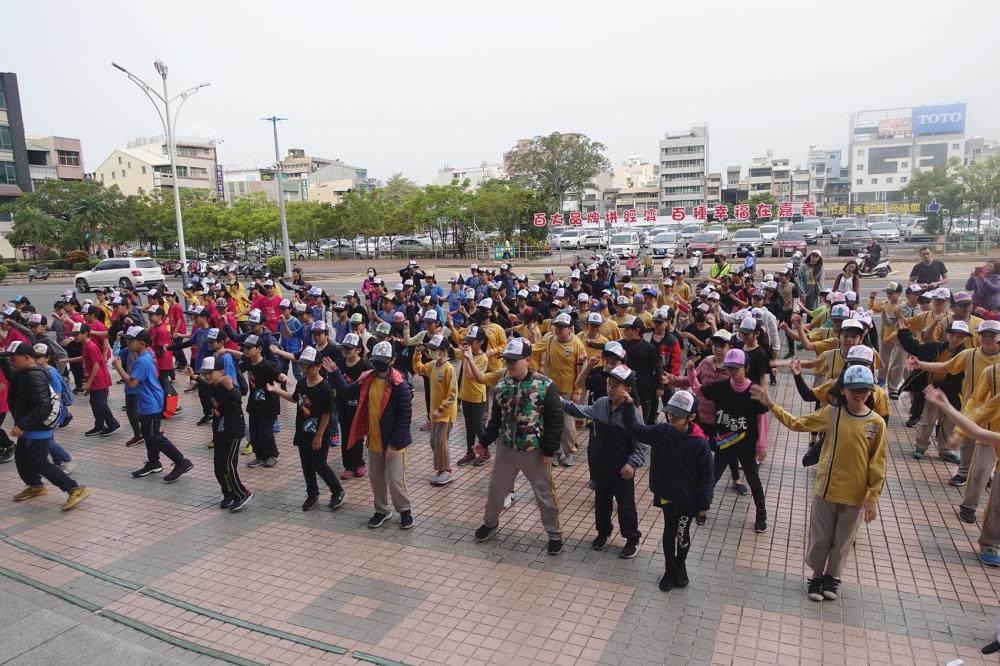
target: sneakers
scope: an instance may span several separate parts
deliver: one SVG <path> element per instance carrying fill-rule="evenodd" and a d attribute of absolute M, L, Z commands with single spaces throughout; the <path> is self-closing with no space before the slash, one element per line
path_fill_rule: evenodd
<path fill-rule="evenodd" d="M 163 468 L 161 464 L 147 461 L 142 468 L 132 472 L 132 476 L 135 478 L 139 478 L 162 472 Z"/>
<path fill-rule="evenodd" d="M 939 458 L 946 462 L 958 465 L 961 460 L 959 454 L 953 451 L 948 450 L 943 452 L 939 453 Z"/>
<path fill-rule="evenodd" d="M 58 465 L 59 469 L 65 474 L 70 474 L 74 469 L 76 464 L 75 460 L 72 459 L 64 463 Z"/>
<path fill-rule="evenodd" d="M 508 509 L 512 506 L 515 500 L 515 496 L 514 493 L 508 493 L 505 497 L 503 503 L 503 508 Z"/>
<path fill-rule="evenodd" d="M 914 428 L 918 425 L 920 421 L 920 417 L 914 417 L 909 419 L 905 422 L 905 426 L 909 428 Z"/>
<path fill-rule="evenodd" d="M 368 528 L 373 529 L 377 528 L 383 525 L 389 518 L 390 514 L 388 513 L 382 513 L 376 512 L 369 520 L 367 524 Z"/>
<path fill-rule="evenodd" d="M 590 479 L 589 481 L 588 479 L 588 487 L 591 491 L 596 490 L 596 485 L 593 480 L 594 479 Z"/>
<path fill-rule="evenodd" d="M 491 454 L 487 450 L 483 456 L 478 456 L 474 459 L 473 464 L 475 466 L 480 466 L 484 465 L 491 460 Z"/>
<path fill-rule="evenodd" d="M 276 466 L 278 460 L 274 457 L 270 457 L 265 461 L 264 462 L 264 466 L 270 468 Z"/>
<path fill-rule="evenodd" d="M 181 463 L 174 465 L 171 471 L 163 478 L 164 482 L 171 483 L 177 481 L 181 476 L 189 471 L 193 468 L 193 463 L 185 458 Z"/>
<path fill-rule="evenodd" d="M 912 454 L 913 459 L 922 460 L 926 458 L 926 453 L 925 449 L 915 448 Z"/>
<path fill-rule="evenodd" d="M 770 385 L 773 386 L 777 386 L 778 384 L 778 380 L 776 376 L 772 375 L 771 374 L 770 381 Z"/>
<path fill-rule="evenodd" d="M 64 419 L 62 423 L 57 426 L 60 428 L 64 428 L 68 426 L 72 422 L 73 418 L 73 413 L 67 412 Z"/>
<path fill-rule="evenodd" d="M 756 517 L 754 525 L 754 529 L 756 533 L 762 533 L 766 531 L 767 527 L 766 514 L 758 513 Z"/>
<path fill-rule="evenodd" d="M 984 547 L 981 551 L 979 558 L 984 565 L 994 568 L 1000 567 L 1000 549 L 993 547 Z"/>
<path fill-rule="evenodd" d="M 1000 651 L 1000 640 L 995 640 L 985 646 L 981 650 L 981 654 L 992 654 Z"/>
<path fill-rule="evenodd" d="M 474 537 L 475 541 L 481 543 L 486 541 L 493 537 L 498 532 L 498 526 L 490 527 L 482 525 L 475 530 Z"/>
<path fill-rule="evenodd" d="M 563 455 L 559 459 L 559 464 L 565 467 L 571 467 L 575 465 L 577 461 L 577 455 L 572 453 L 568 453 Z"/>
<path fill-rule="evenodd" d="M 206 446 L 206 448 L 210 449 L 214 449 L 215 446 L 214 441 L 209 441 Z"/>
<path fill-rule="evenodd" d="M 744 483 L 737 482 L 733 485 L 733 489 L 738 495 L 743 496 L 747 495 L 748 489 Z"/>
<path fill-rule="evenodd" d="M 255 458 L 247 463 L 247 468 L 254 468 L 259 467 L 265 465 L 266 461 L 259 458 Z"/>
<path fill-rule="evenodd" d="M 964 522 L 970 524 L 974 524 L 976 521 L 976 514 L 975 510 L 962 506 L 960 506 L 958 512 L 958 517 Z"/>
<path fill-rule="evenodd" d="M 890 391 L 888 394 L 889 399 L 892 400 L 899 400 L 900 395 L 898 391 Z"/>
<path fill-rule="evenodd" d="M 673 589 L 675 582 L 675 574 L 671 572 L 666 572 L 661 578 L 659 582 L 658 586 L 661 591 L 667 592 Z"/>
<path fill-rule="evenodd" d="M 211 415 L 205 415 L 199 419 L 196 424 L 197 426 L 201 426 L 210 423 L 212 419 Z"/>
<path fill-rule="evenodd" d="M 301 507 L 303 512 L 308 511 L 313 508 L 316 504 L 318 500 L 318 496 L 309 495 L 306 498 Z"/>
<path fill-rule="evenodd" d="M 964 486 L 966 483 L 967 479 L 966 475 L 960 473 L 956 473 L 949 481 L 949 485 L 957 487 Z"/>
<path fill-rule="evenodd" d="M 144 442 L 144 438 L 141 436 L 134 436 L 125 442 L 125 446 L 130 447 L 134 445 L 139 444 Z"/>
<path fill-rule="evenodd" d="M 690 583 L 689 578 L 687 573 L 685 561 L 678 560 L 676 563 L 676 569 L 674 577 L 674 586 L 678 588 L 684 588 Z"/>
<path fill-rule="evenodd" d="M 84 436 L 88 437 L 100 435 L 104 429 L 99 427 L 94 427 L 84 433 Z"/>
<path fill-rule="evenodd" d="M 600 551 L 605 550 L 608 545 L 609 535 L 604 535 L 598 534 L 596 538 L 592 542 L 591 546 L 593 550 Z"/>
<path fill-rule="evenodd" d="M 339 479 L 344 480 L 351 479 L 355 478 L 355 472 L 352 470 L 345 469 L 340 475 Z"/>
<path fill-rule="evenodd" d="M 64 512 L 72 509 L 80 502 L 90 496 L 92 492 L 91 489 L 85 486 L 78 486 L 69 491 L 68 498 L 61 508 Z"/>
<path fill-rule="evenodd" d="M 367 475 L 367 470 L 365 466 L 361 464 L 354 472 L 356 478 L 365 478 Z"/>
<path fill-rule="evenodd" d="M 458 460 L 456 464 L 459 466 L 463 466 L 474 463 L 476 457 L 474 453 L 469 450 L 465 455 Z"/>
<path fill-rule="evenodd" d="M 431 421 L 427 421 L 421 426 L 420 430 L 423 432 L 426 432 L 432 429 L 432 425 Z"/>
<path fill-rule="evenodd" d="M 14 458 L 15 454 L 15 448 L 12 446 L 0 452 L 0 464 L 9 463 Z"/>
<path fill-rule="evenodd" d="M 23 490 L 16 494 L 13 498 L 15 502 L 21 502 L 39 496 L 45 495 L 48 491 L 47 486 L 42 485 L 40 486 L 26 486 Z"/>
<path fill-rule="evenodd" d="M 334 510 L 340 507 L 344 504 L 346 496 L 346 492 L 342 490 L 338 494 L 332 495 L 328 504 L 329 509 Z"/>
<path fill-rule="evenodd" d="M 254 496 L 253 493 L 249 493 L 243 500 L 239 501 L 234 504 L 229 508 L 230 512 L 236 513 L 240 512 L 248 506 L 251 502 Z"/>
<path fill-rule="evenodd" d="M 116 423 L 109 427 L 104 429 L 99 433 L 101 437 L 106 437 L 111 435 L 115 432 L 120 429 L 121 426 L 120 423 Z"/>
<path fill-rule="evenodd" d="M 220 503 L 220 509 L 228 509 L 232 507 L 236 502 L 235 498 L 225 497 Z"/>
<path fill-rule="evenodd" d="M 405 510 L 400 513 L 400 530 L 407 530 L 411 529 L 414 525 L 414 521 L 411 510 Z"/>
<path fill-rule="evenodd" d="M 436 473 L 432 479 L 430 483 L 435 486 L 443 486 L 449 484 L 453 479 L 452 474 L 446 470 L 441 470 Z"/>
<path fill-rule="evenodd" d="M 825 597 L 823 591 L 824 578 L 821 576 L 815 576 L 815 577 L 808 579 L 807 597 L 810 599 L 817 602 L 823 601 Z"/>
<path fill-rule="evenodd" d="M 835 600 L 838 598 L 841 581 L 828 573 L 823 576 L 822 583 L 822 594 L 825 599 L 830 600 Z"/>
<path fill-rule="evenodd" d="M 696 518 L 696 523 L 699 525 L 705 525 L 707 522 L 707 515 L 697 515 Z"/>
<path fill-rule="evenodd" d="M 619 558 L 624 559 L 632 559 L 636 557 L 638 552 L 638 540 L 629 539 L 620 552 Z"/>
<path fill-rule="evenodd" d="M 249 455 L 253 453 L 253 449 L 252 444 L 248 442 L 248 443 L 243 446 L 241 450 L 241 454 L 244 455 Z"/>
<path fill-rule="evenodd" d="M 552 556 L 558 555 L 562 550 L 563 546 L 563 542 L 561 538 L 554 539 L 550 538 L 548 542 L 547 549 L 547 553 Z"/>

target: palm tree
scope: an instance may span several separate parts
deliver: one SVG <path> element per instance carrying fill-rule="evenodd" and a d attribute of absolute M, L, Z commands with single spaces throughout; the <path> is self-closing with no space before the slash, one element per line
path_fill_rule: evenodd
<path fill-rule="evenodd" d="M 70 219 L 83 227 L 85 234 L 85 244 L 88 254 L 91 250 L 91 244 L 95 238 L 99 238 L 99 232 L 110 225 L 113 219 L 115 212 L 111 206 L 100 196 L 88 193 L 83 195 L 76 200 L 69 211 Z"/>
<path fill-rule="evenodd" d="M 39 246 L 48 246 L 54 243 L 59 236 L 59 220 L 36 208 L 28 207 L 14 213 L 12 230 L 8 237 L 9 242 L 16 247 L 31 247 L 33 257 L 37 260 L 36 251 Z"/>

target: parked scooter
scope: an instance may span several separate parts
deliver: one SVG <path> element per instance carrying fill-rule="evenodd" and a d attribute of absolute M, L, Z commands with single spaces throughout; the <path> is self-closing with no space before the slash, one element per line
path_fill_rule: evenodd
<path fill-rule="evenodd" d="M 662 275 L 664 279 L 670 277 L 672 269 L 673 259 L 667 258 L 662 261 L 661 265 L 661 269 Z"/>
<path fill-rule="evenodd" d="M 688 261 L 689 269 L 689 277 L 694 278 L 702 271 L 702 252 L 699 250 L 695 250 L 692 254 Z"/>
<path fill-rule="evenodd" d="M 874 277 L 883 278 L 889 275 L 892 271 L 891 263 L 886 256 L 882 256 L 874 267 L 867 266 L 868 262 L 868 254 L 867 250 L 862 250 L 856 258 L 857 263 L 859 267 L 858 274 L 860 278 L 869 278 Z"/>
<path fill-rule="evenodd" d="M 45 266 L 31 266 L 27 272 L 27 275 L 29 283 L 35 280 L 47 280 L 49 276 L 49 268 Z"/>

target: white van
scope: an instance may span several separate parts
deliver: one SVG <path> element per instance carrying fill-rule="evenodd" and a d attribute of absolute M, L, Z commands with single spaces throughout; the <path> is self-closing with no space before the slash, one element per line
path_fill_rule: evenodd
<path fill-rule="evenodd" d="M 634 231 L 615 231 L 612 235 L 609 242 L 609 251 L 620 257 L 625 257 L 630 256 L 634 251 L 637 255 L 641 248 L 640 235 Z"/>

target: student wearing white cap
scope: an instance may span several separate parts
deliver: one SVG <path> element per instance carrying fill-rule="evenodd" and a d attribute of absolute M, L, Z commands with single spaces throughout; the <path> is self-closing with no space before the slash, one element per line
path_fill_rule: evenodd
<path fill-rule="evenodd" d="M 825 432 L 815 485 L 810 515 L 808 544 L 805 560 L 813 573 L 808 581 L 808 596 L 812 601 L 835 600 L 839 595 L 842 572 L 861 523 L 874 521 L 877 502 L 884 485 L 887 443 L 886 439 L 887 427 L 882 418 L 876 414 L 869 404 L 875 383 L 872 371 L 861 364 L 846 369 L 841 380 L 844 391 L 835 405 L 827 405 L 809 415 L 796 418 L 772 402 L 766 390 L 760 387 L 751 387 L 752 397 L 769 409 L 779 422 L 795 432 Z"/>
<path fill-rule="evenodd" d="M 554 382 L 562 398 L 578 402 L 581 398 L 581 393 L 576 390 L 575 385 L 577 374 L 587 360 L 587 351 L 581 339 L 573 334 L 572 321 L 569 314 L 561 313 L 552 320 L 552 333 L 544 338 L 541 343 L 544 349 L 541 359 L 540 373 Z M 557 460 L 561 465 L 570 466 L 576 463 L 576 419 L 567 415 L 564 419 L 561 450 L 557 455 Z"/>
<path fill-rule="evenodd" d="M 423 345 L 419 345 L 413 358 L 413 369 L 416 374 L 427 377 L 429 385 L 429 418 L 432 424 L 430 431 L 430 444 L 432 449 L 435 474 L 429 483 L 436 486 L 446 485 L 452 481 L 452 469 L 448 441 L 451 429 L 457 416 L 458 396 L 457 374 L 452 364 L 448 362 L 448 341 L 442 334 L 436 334 Z M 422 353 L 425 346 L 431 357 L 431 364 L 425 364 L 422 359 Z"/>
<path fill-rule="evenodd" d="M 900 310 L 902 287 L 898 282 L 891 282 L 882 290 L 886 295 L 886 301 L 876 301 L 877 291 L 871 291 L 869 295 L 869 312 L 879 315 L 882 367 L 879 373 L 880 384 L 884 385 L 893 399 L 897 399 L 902 384 L 905 367 L 905 352 L 898 342 L 897 323 L 902 314 Z"/>

